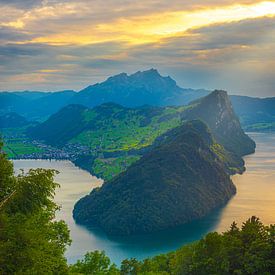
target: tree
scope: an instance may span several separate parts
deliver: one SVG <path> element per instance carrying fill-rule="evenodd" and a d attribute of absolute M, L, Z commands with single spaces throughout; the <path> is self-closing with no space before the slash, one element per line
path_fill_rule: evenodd
<path fill-rule="evenodd" d="M 32 169 L 26 174 L 22 171 L 17 177 L 13 173 L 13 165 L 6 157 L 2 150 L 2 142 L 0 145 L 0 274 L 67 274 L 68 268 L 64 254 L 66 246 L 70 244 L 69 231 L 64 221 L 55 221 L 55 213 L 59 208 L 53 201 L 55 190 L 58 186 L 54 181 L 54 175 L 58 172 L 53 170 L 37 169 Z"/>
<path fill-rule="evenodd" d="M 70 266 L 70 273 L 73 274 L 97 275 L 119 275 L 120 273 L 119 271 L 113 263 L 112 265 L 110 259 L 106 256 L 104 251 L 96 251 L 92 252 L 89 252 L 85 255 L 83 260 L 78 260 L 76 264 Z"/>
<path fill-rule="evenodd" d="M 126 259 L 122 261 L 121 266 L 121 274 L 124 275 L 135 275 L 139 274 L 141 266 L 141 263 L 137 260 L 134 258 L 130 258 L 132 259 Z"/>
<path fill-rule="evenodd" d="M 275 236 L 274 225 L 264 226 L 257 217 L 250 217 L 242 226 L 240 230 L 234 222 L 229 231 L 222 234 L 216 233 L 208 233 L 203 239 L 176 252 L 176 259 L 175 266 L 177 267 L 175 274 L 199 274 L 204 275 L 213 274 L 220 275 L 243 274 L 251 274 L 249 275 L 263 274 L 268 275 L 275 274 Z"/>

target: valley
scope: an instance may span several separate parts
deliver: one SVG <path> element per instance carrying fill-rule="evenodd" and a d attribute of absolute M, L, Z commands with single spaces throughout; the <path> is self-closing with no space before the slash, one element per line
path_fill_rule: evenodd
<path fill-rule="evenodd" d="M 241 174 L 245 171 L 245 164 L 242 157 L 255 152 L 255 142 L 244 133 L 238 117 L 229 98 L 236 99 L 228 96 L 227 92 L 218 90 L 205 93 L 202 98 L 197 91 L 185 91 L 178 87 L 175 81 L 168 77 L 162 77 L 155 69 L 130 75 L 123 74 L 108 78 L 105 82 L 91 86 L 77 94 L 66 91 L 54 95 L 50 93 L 46 95 L 44 106 L 51 103 L 51 97 L 62 98 L 63 103 L 55 106 L 61 106 L 58 111 L 41 121 L 30 121 L 15 113 L 3 114 L 0 118 L 5 145 L 4 149 L 11 159 L 41 159 L 70 160 L 77 166 L 104 180 L 103 186 L 77 202 L 74 209 L 74 217 L 78 223 L 88 226 L 95 226 L 111 235 L 131 235 L 155 232 L 188 223 L 208 215 L 211 211 L 224 205 L 237 192 L 229 177 L 230 175 Z M 119 89 L 127 89 L 129 94 L 122 93 L 114 102 L 95 102 L 88 97 L 99 91 L 109 94 L 111 100 Z M 132 101 L 137 89 L 144 92 L 144 101 L 154 98 L 155 105 L 127 106 L 126 99 Z M 32 98 L 29 103 L 45 97 L 36 92 L 31 94 Z M 187 104 L 182 105 L 176 97 L 184 95 Z M 163 100 L 169 95 L 174 101 L 173 106 L 166 106 L 170 101 Z M 254 119 L 245 120 L 241 115 L 241 122 L 250 123 Z M 84 97 L 86 102 L 83 106 L 79 104 L 84 102 L 75 100 Z M 148 93 L 153 93 L 154 89 L 158 89 L 160 93 L 152 94 L 150 99 Z M 177 202 L 174 210 L 172 196 Z M 239 112 L 244 110 L 237 106 Z M 65 97 L 68 105 L 63 102 Z M 180 197 L 175 199 L 175 193 Z M 171 219 L 172 212 L 175 220 Z M 28 96 L 28 91 L 23 96 Z M 247 112 L 252 107 L 247 107 Z"/>

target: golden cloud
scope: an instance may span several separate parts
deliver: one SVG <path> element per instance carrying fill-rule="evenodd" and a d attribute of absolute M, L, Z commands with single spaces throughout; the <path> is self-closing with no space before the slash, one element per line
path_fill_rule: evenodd
<path fill-rule="evenodd" d="M 128 43 L 129 45 L 142 44 L 160 41 L 164 38 L 180 35 L 189 29 L 196 28 L 213 24 L 227 23 L 252 18 L 275 15 L 275 1 L 266 1 L 253 4 L 237 4 L 226 6 L 206 7 L 193 10 L 164 11 L 143 15 L 129 16 L 125 15 L 119 18 L 103 23 L 95 23 L 93 18 L 97 15 L 89 13 L 91 8 L 88 4 L 78 3 L 57 4 L 53 6 L 46 6 L 33 9 L 15 20 L 7 22 L 2 22 L 1 26 L 6 26 L 21 29 L 35 34 L 36 37 L 28 41 L 21 41 L 21 43 L 29 42 L 36 43 L 42 43 L 54 45 L 69 45 L 67 44 L 81 45 L 92 44 L 113 41 L 119 41 Z M 43 27 L 44 20 L 48 20 L 50 30 L 46 30 Z M 70 18 L 72 23 L 68 25 Z M 82 16 L 82 20 L 78 19 Z"/>

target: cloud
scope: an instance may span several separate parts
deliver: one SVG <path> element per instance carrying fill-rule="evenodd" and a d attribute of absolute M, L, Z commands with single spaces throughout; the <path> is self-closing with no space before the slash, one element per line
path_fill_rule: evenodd
<path fill-rule="evenodd" d="M 34 38 L 34 35 L 31 35 L 27 33 L 20 31 L 10 27 L 0 26 L 0 44 L 5 44 L 8 42 L 18 42 L 23 41 L 30 40 Z"/>
<path fill-rule="evenodd" d="M 14 6 L 20 8 L 27 9 L 32 8 L 32 7 L 41 5 L 43 2 L 43 0 L 22 0 L 0 0 L 0 5 L 5 5 Z"/>
<path fill-rule="evenodd" d="M 135 71 L 156 67 L 165 75 L 169 74 L 177 80 L 179 84 L 185 87 L 206 88 L 223 88 L 235 93 L 241 93 L 251 95 L 274 95 L 275 82 L 271 72 L 274 68 L 275 47 L 274 43 L 275 31 L 275 19 L 271 16 L 262 16 L 274 12 L 271 8 L 275 2 L 218 0 L 188 1 L 173 0 L 168 2 L 159 0 L 139 1 L 122 0 L 90 1 L 72 1 L 0 1 L 0 12 L 8 15 L 0 19 L 0 90 L 7 89 L 39 89 L 43 90 L 80 89 L 92 83 L 104 80 L 108 76 L 124 71 L 131 73 Z"/>

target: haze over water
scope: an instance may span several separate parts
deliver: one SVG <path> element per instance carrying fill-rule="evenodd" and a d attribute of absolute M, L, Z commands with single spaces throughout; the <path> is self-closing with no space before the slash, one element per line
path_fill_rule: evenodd
<path fill-rule="evenodd" d="M 102 184 L 102 180 L 92 176 L 88 173 L 74 166 L 71 162 L 67 161 L 27 160 L 14 160 L 15 171 L 21 168 L 27 170 L 31 168 L 51 168 L 59 170 L 60 174 L 56 177 L 56 181 L 60 183 L 61 188 L 57 190 L 56 199 L 57 203 L 63 206 L 57 217 L 65 220 L 70 229 L 73 242 L 66 254 L 69 262 L 74 262 L 85 254 L 86 251 L 100 250 L 104 250 L 111 260 L 118 264 L 124 259 L 134 257 L 139 259 L 174 250 L 186 243 L 199 239 L 208 232 L 215 230 L 221 232 L 227 229 L 231 223 L 235 220 L 239 225 L 249 217 L 253 215 L 259 216 L 265 224 L 275 223 L 275 134 L 254 133 L 249 135 L 256 141 L 257 146 L 255 154 L 245 157 L 247 171 L 242 175 L 235 175 L 232 178 L 237 188 L 237 193 L 224 208 L 216 211 L 210 215 L 198 221 L 172 229 L 152 234 L 140 236 L 115 238 L 106 236 L 103 232 L 94 229 L 90 230 L 75 224 L 72 215 L 72 210 L 75 202 L 80 198 L 89 193 L 91 189 Z"/>

